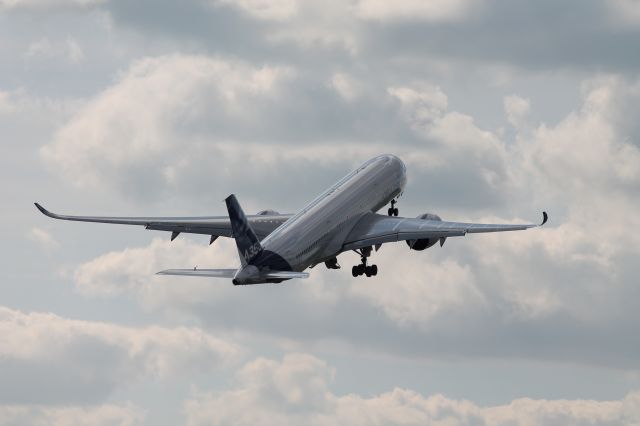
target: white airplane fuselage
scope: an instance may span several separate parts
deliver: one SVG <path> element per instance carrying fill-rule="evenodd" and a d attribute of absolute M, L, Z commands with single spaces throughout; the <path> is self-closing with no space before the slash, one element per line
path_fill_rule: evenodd
<path fill-rule="evenodd" d="M 334 257 L 340 253 L 343 241 L 354 225 L 365 214 L 378 211 L 403 192 L 406 182 L 406 167 L 400 159 L 393 155 L 382 155 L 369 160 L 340 180 L 266 237 L 261 243 L 265 251 L 276 253 L 288 263 L 293 271 L 302 271 L 308 267 Z"/>

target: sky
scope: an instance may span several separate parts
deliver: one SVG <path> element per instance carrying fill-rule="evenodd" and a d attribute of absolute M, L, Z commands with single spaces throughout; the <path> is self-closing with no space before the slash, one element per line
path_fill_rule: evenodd
<path fill-rule="evenodd" d="M 0 0 L 0 196 L 2 200 L 0 271 L 0 425 L 422 425 L 640 425 L 640 215 L 640 2 L 636 0 L 427 0 L 183 0 Z M 209 247 L 208 237 L 181 235 L 171 243 L 169 234 L 132 227 L 54 221 L 38 213 L 34 201 L 58 213 L 102 215 L 184 216 L 225 214 L 224 198 L 234 192 L 247 213 L 270 209 L 292 214 L 366 159 L 381 153 L 396 153 L 407 164 L 408 184 L 397 206 L 404 217 L 435 212 L 445 220 L 507 223 L 538 222 L 544 209 L 551 217 L 543 229 L 455 238 L 422 252 L 410 251 L 405 244 L 387 244 L 371 259 L 380 268 L 376 278 L 351 278 L 350 268 L 360 260 L 351 252 L 338 257 L 343 270 L 312 269 L 310 278 L 274 285 L 235 287 L 225 281 L 153 275 L 164 268 L 233 267 L 239 263 L 232 240 L 221 238 Z"/>

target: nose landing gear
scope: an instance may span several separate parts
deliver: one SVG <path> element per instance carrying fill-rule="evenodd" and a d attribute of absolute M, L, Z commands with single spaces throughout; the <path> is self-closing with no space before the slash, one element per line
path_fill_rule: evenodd
<path fill-rule="evenodd" d="M 367 259 L 371 253 L 371 247 L 366 247 L 361 250 L 356 252 L 361 255 L 361 264 L 352 266 L 352 276 L 355 277 L 363 275 L 366 275 L 367 277 L 376 276 L 378 271 L 377 265 L 367 265 Z"/>
<path fill-rule="evenodd" d="M 398 208 L 394 207 L 397 202 L 396 200 L 391 200 L 391 206 L 388 210 L 388 216 L 398 216 L 399 212 Z"/>

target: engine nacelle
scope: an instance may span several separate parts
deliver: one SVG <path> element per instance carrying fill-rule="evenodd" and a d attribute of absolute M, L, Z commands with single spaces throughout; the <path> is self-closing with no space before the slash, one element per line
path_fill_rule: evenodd
<path fill-rule="evenodd" d="M 437 238 L 432 238 L 428 239 L 420 239 L 406 240 L 407 245 L 413 250 L 420 251 L 424 250 L 436 244 L 440 240 Z M 419 219 L 428 220 L 441 221 L 441 219 L 438 215 L 430 213 L 425 213 L 416 217 Z"/>
<path fill-rule="evenodd" d="M 263 210 L 259 212 L 258 211 L 257 215 L 263 215 L 261 216 L 270 215 L 280 215 L 280 213 L 274 210 Z"/>
<path fill-rule="evenodd" d="M 429 220 L 442 221 L 442 220 L 438 215 L 431 213 L 425 213 L 418 216 L 417 217 L 418 219 Z"/>

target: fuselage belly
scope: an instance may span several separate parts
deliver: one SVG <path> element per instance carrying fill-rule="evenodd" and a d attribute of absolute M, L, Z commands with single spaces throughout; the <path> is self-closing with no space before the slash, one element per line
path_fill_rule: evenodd
<path fill-rule="evenodd" d="M 298 213 L 271 233 L 261 242 L 265 252 L 272 253 L 287 262 L 293 271 L 302 271 L 311 265 L 340 253 L 344 239 L 358 219 L 367 213 L 376 212 L 402 193 L 406 182 L 406 168 L 400 159 L 393 155 L 381 155 L 368 161 L 342 179 L 315 199 Z"/>

